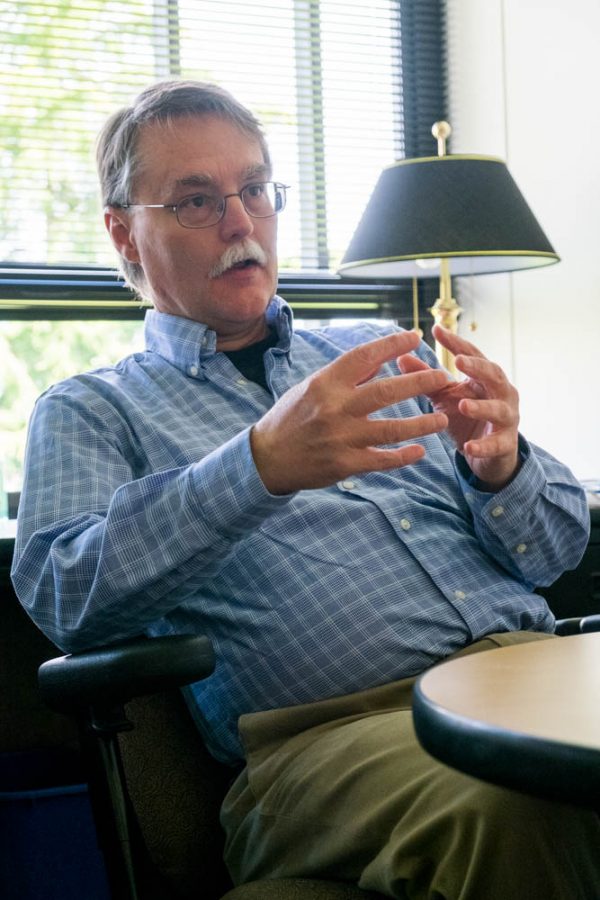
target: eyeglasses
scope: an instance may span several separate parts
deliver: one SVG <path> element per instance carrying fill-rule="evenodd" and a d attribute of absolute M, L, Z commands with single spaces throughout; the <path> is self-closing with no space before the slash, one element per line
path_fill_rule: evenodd
<path fill-rule="evenodd" d="M 276 182 L 255 182 L 246 186 L 240 192 L 224 195 L 208 192 L 197 193 L 183 199 L 176 204 L 121 204 L 119 208 L 157 208 L 168 209 L 175 213 L 178 223 L 185 228 L 205 228 L 216 224 L 224 217 L 228 197 L 239 197 L 248 215 L 255 218 L 265 218 L 274 216 L 281 212 L 286 204 L 286 191 L 289 186 Z"/>

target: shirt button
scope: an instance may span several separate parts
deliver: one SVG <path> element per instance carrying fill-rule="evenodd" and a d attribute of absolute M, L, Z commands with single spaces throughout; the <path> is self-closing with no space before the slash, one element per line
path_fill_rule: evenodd
<path fill-rule="evenodd" d="M 355 483 L 351 480 L 345 480 L 341 482 L 340 487 L 345 490 L 351 490 L 355 487 Z"/>
<path fill-rule="evenodd" d="M 411 526 L 411 522 L 408 519 L 404 518 L 400 520 L 400 525 L 403 530 L 406 531 L 410 530 Z"/>
<path fill-rule="evenodd" d="M 527 545 L 524 543 L 520 543 L 516 548 L 517 553 L 521 554 L 525 553 L 527 549 Z"/>
<path fill-rule="evenodd" d="M 247 380 L 241 377 L 237 379 L 236 378 L 236 383 L 241 386 L 243 386 L 247 384 Z"/>
<path fill-rule="evenodd" d="M 492 510 L 491 515 L 496 518 L 504 514 L 504 509 L 501 505 L 497 506 Z"/>
<path fill-rule="evenodd" d="M 464 600 L 466 597 L 466 593 L 461 590 L 455 590 L 454 595 L 456 600 Z"/>
<path fill-rule="evenodd" d="M 196 377 L 198 374 L 198 367 L 194 365 L 190 366 L 188 371 L 191 376 Z"/>

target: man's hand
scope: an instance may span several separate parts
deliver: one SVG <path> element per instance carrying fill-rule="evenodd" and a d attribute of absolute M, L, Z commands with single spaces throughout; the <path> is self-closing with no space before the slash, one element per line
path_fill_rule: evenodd
<path fill-rule="evenodd" d="M 324 487 L 353 474 L 389 469 L 414 463 L 424 455 L 424 448 L 418 444 L 408 444 L 398 448 L 385 446 L 410 440 L 445 429 L 449 421 L 444 411 L 408 418 L 369 418 L 372 413 L 403 400 L 422 394 L 439 394 L 449 382 L 445 372 L 428 368 L 410 374 L 372 380 L 384 362 L 411 352 L 420 341 L 414 332 L 402 332 L 381 338 L 353 349 L 289 390 L 251 430 L 251 447 L 257 469 L 267 489 L 274 494 L 286 494 L 297 490 Z"/>
<path fill-rule="evenodd" d="M 518 451 L 519 395 L 499 366 L 491 362 L 472 344 L 438 325 L 433 330 L 436 340 L 455 355 L 456 368 L 466 376 L 465 381 L 450 383 L 438 390 L 427 392 L 435 410 L 445 413 L 448 419 L 448 431 L 473 472 L 482 484 L 484 490 L 497 491 L 507 484 L 517 472 L 520 465 Z M 422 372 L 430 368 L 416 356 L 406 355 L 399 360 L 400 369 L 406 373 Z"/>

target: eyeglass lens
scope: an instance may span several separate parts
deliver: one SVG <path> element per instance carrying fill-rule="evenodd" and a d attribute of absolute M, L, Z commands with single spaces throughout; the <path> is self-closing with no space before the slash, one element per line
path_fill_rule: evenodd
<path fill-rule="evenodd" d="M 209 192 L 203 192 L 184 199 L 176 207 L 177 216 L 180 223 L 183 227 L 205 227 L 219 221 L 223 216 L 227 199 L 221 195 Z M 285 204 L 285 190 L 282 185 L 272 182 L 262 182 L 248 185 L 239 193 L 244 207 L 250 216 L 259 218 L 273 216 L 282 210 Z"/>

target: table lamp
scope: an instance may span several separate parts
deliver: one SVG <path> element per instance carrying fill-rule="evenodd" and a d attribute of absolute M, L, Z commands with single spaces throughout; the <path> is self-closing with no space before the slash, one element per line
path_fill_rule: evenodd
<path fill-rule="evenodd" d="M 552 264 L 559 259 L 509 172 L 504 161 L 495 157 L 446 153 L 446 141 L 452 130 L 447 122 L 436 122 L 431 130 L 438 143 L 438 156 L 400 160 L 383 170 L 339 267 L 340 276 L 358 279 L 395 279 L 439 277 L 439 296 L 431 311 L 435 320 L 455 332 L 461 308 L 452 296 L 451 277 L 505 272 Z M 453 361 L 446 349 L 436 343 L 436 352 L 442 365 L 454 372 Z"/>

